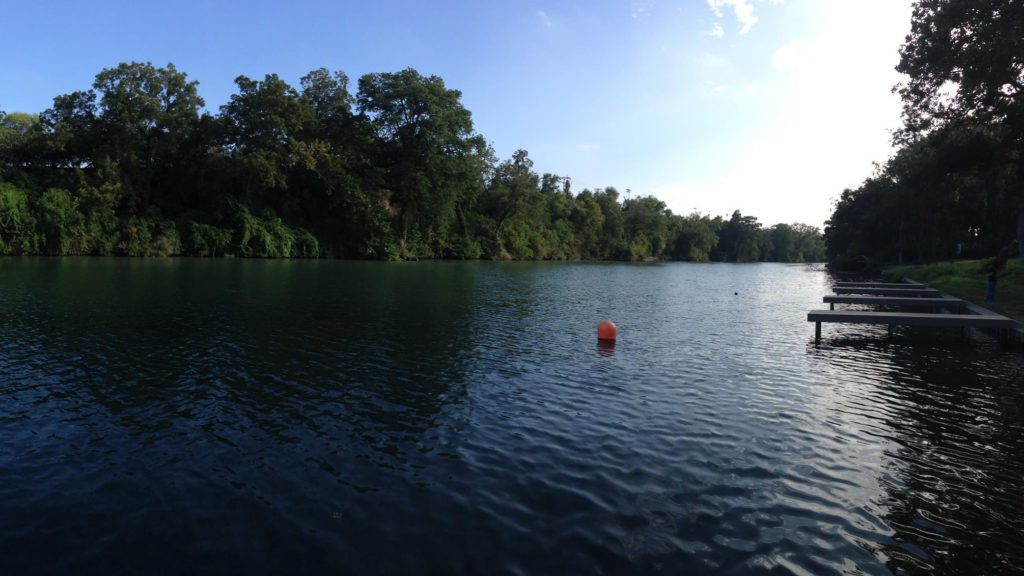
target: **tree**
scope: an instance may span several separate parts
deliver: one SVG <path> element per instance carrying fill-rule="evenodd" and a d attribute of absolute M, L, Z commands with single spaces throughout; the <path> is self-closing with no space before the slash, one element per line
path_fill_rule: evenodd
<path fill-rule="evenodd" d="M 796 251 L 799 256 L 797 261 L 810 262 L 820 262 L 825 261 L 826 257 L 824 238 L 822 232 L 816 227 L 798 223 L 790 225 L 797 237 L 796 244 Z"/>
<path fill-rule="evenodd" d="M 94 124 L 95 135 L 93 163 L 115 162 L 128 202 L 140 211 L 145 211 L 152 201 L 153 187 L 171 184 L 171 171 L 180 159 L 181 149 L 196 128 L 204 102 L 197 92 L 198 81 L 190 81 L 170 63 L 164 68 L 156 68 L 152 64 L 131 62 L 101 71 L 96 77 L 93 86 L 99 97 Z M 166 194 L 174 191 L 165 189 Z"/>
<path fill-rule="evenodd" d="M 436 76 L 425 77 L 410 68 L 397 73 L 376 73 L 364 75 L 359 81 L 358 102 L 362 112 L 366 114 L 378 139 L 375 164 L 382 169 L 382 186 L 386 194 L 385 199 L 394 214 L 402 250 L 412 257 L 441 255 L 456 249 L 457 244 L 452 237 L 452 229 L 458 222 L 459 209 L 473 201 L 481 186 L 487 147 L 483 139 L 474 133 L 471 115 L 461 104 L 461 92 L 446 87 L 442 79 Z"/>
<path fill-rule="evenodd" d="M 5 113 L 0 109 L 0 178 L 14 179 L 21 170 L 34 159 L 26 156 L 26 144 L 39 129 L 39 119 L 38 115 L 17 112 Z"/>
<path fill-rule="evenodd" d="M 905 104 L 906 138 L 929 132 L 954 124 L 988 124 L 999 131 L 1009 152 L 1007 159 L 1016 165 L 1018 174 L 1024 174 L 1024 94 L 1024 3 L 1014 0 L 918 0 L 914 7 L 910 34 L 901 50 L 901 60 L 896 70 L 908 75 L 909 80 L 897 88 Z M 1017 237 L 1024 246 L 1024 187 L 1018 178 L 1013 208 L 1017 211 Z"/>
<path fill-rule="evenodd" d="M 585 189 L 576 197 L 570 217 L 573 225 L 574 237 L 576 241 L 575 252 L 578 257 L 585 259 L 597 259 L 602 257 L 600 245 L 604 229 L 605 219 L 601 205 L 590 190 Z"/>
<path fill-rule="evenodd" d="M 622 209 L 625 220 L 625 228 L 631 260 L 638 260 L 662 257 L 668 244 L 668 236 L 671 213 L 663 202 L 652 196 L 630 198 L 625 201 Z"/>
<path fill-rule="evenodd" d="M 242 187 L 240 193 L 247 203 L 269 206 L 280 212 L 288 209 L 288 173 L 292 163 L 293 143 L 313 118 L 313 109 L 309 102 L 301 98 L 298 92 L 275 74 L 269 74 L 261 81 L 253 80 L 243 75 L 234 79 L 239 91 L 220 110 L 225 135 L 224 150 L 234 163 L 234 168 Z"/>
<path fill-rule="evenodd" d="M 713 219 L 708 216 L 697 213 L 684 217 L 677 217 L 675 224 L 675 238 L 672 253 L 673 258 L 680 260 L 700 262 L 707 262 L 710 258 L 711 253 L 719 243 L 718 231 L 721 224 L 720 219 Z"/>
<path fill-rule="evenodd" d="M 328 243 L 334 255 L 346 257 L 384 255 L 391 240 L 389 217 L 378 191 L 373 188 L 379 175 L 372 165 L 370 156 L 375 138 L 364 116 L 356 114 L 353 108 L 356 99 L 348 92 L 349 77 L 341 71 L 332 72 L 320 67 L 301 78 L 301 97 L 312 111 L 311 120 L 302 131 L 291 136 L 291 166 L 289 195 L 292 205 L 286 216 L 306 222 Z"/>
<path fill-rule="evenodd" d="M 717 249 L 718 259 L 734 262 L 755 262 L 761 260 L 763 252 L 761 226 L 756 217 L 742 215 L 739 210 L 735 210 L 731 217 L 722 227 L 719 235 L 720 239 Z"/>
<path fill-rule="evenodd" d="M 95 132 L 96 110 L 96 94 L 92 90 L 75 92 L 55 97 L 52 107 L 41 113 L 40 118 L 46 144 L 39 158 L 39 163 L 55 169 L 88 167 L 94 164 L 97 136 Z"/>
<path fill-rule="evenodd" d="M 477 204 L 478 210 L 489 219 L 493 244 L 491 252 L 493 257 L 503 258 L 507 256 L 507 248 L 514 244 L 512 255 L 522 257 L 525 251 L 532 255 L 532 250 L 527 246 L 529 239 L 509 232 L 512 223 L 530 207 L 538 204 L 540 200 L 539 177 L 532 169 L 533 163 L 524 149 L 516 150 L 511 159 L 503 162 L 497 166 L 489 184 L 479 196 Z M 527 225 L 519 230 L 529 230 Z"/>

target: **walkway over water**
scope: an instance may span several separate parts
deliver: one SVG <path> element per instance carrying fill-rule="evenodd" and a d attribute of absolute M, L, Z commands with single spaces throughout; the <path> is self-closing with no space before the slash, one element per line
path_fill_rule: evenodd
<path fill-rule="evenodd" d="M 815 323 L 815 345 L 821 344 L 821 323 L 881 324 L 888 326 L 888 332 L 891 337 L 895 326 L 957 327 L 966 335 L 967 328 L 992 329 L 998 330 L 1004 341 L 1010 330 L 1016 326 L 1016 322 L 1001 315 L 990 313 L 975 313 L 963 300 L 952 297 L 918 283 L 852 283 L 836 283 L 834 296 L 826 295 L 822 300 L 830 305 L 830 310 L 813 310 L 807 313 L 807 321 Z M 897 307 L 931 308 L 931 312 L 835 310 L 836 303 Z M 938 313 L 939 309 L 948 309 L 950 313 Z"/>
<path fill-rule="evenodd" d="M 838 287 L 833 289 L 836 294 L 864 294 L 869 295 L 892 296 L 920 297 L 924 298 L 937 297 L 942 294 L 937 290 L 925 288 L 909 288 L 905 289 L 897 288 L 884 288 L 854 287 L 846 288 Z"/>
<path fill-rule="evenodd" d="M 946 308 L 957 311 L 962 311 L 965 306 L 965 302 L 959 298 L 945 297 L 924 298 L 918 297 L 900 297 L 865 295 L 827 295 L 823 297 L 823 302 L 829 304 L 831 310 L 835 310 L 835 304 L 848 304 L 905 307 L 929 308 L 935 311 L 941 308 Z"/>

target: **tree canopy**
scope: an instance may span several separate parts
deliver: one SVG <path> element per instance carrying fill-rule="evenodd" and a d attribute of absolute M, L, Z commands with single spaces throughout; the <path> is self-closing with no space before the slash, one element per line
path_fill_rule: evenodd
<path fill-rule="evenodd" d="M 829 259 L 840 263 L 863 257 L 877 262 L 930 261 L 958 255 L 980 257 L 1002 252 L 1015 236 L 1024 244 L 1024 82 L 1024 4 L 1014 0 L 918 0 L 913 9 L 911 31 L 902 47 L 897 68 L 907 79 L 896 88 L 904 103 L 904 127 L 896 133 L 897 152 L 858 188 L 843 192 L 825 229 Z"/>
<path fill-rule="evenodd" d="M 569 177 L 537 173 L 526 149 L 500 161 L 475 126 L 459 92 L 436 76 L 425 76 L 413 69 L 363 75 L 356 94 L 349 93 L 349 77 L 340 71 L 312 70 L 295 87 L 273 73 L 259 79 L 237 76 L 235 92 L 215 114 L 206 110 L 196 82 L 174 67 L 133 62 L 100 71 L 91 88 L 54 97 L 53 105 L 38 115 L 0 112 L 0 254 L 104 254 L 405 259 L 433 258 L 781 261 L 815 261 L 824 258 L 823 236 L 816 228 L 799 224 L 763 228 L 756 218 L 735 213 L 731 220 L 699 214 L 676 216 L 657 197 L 622 195 L 613 186 L 574 193 Z"/>

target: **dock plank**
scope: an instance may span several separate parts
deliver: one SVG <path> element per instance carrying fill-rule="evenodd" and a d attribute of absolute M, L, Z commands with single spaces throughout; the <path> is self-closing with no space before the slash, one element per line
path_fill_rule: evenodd
<path fill-rule="evenodd" d="M 926 288 L 909 289 L 893 288 L 885 288 L 837 287 L 833 289 L 837 295 L 856 294 L 886 296 L 924 297 L 931 298 L 942 296 L 938 290 Z"/>
<path fill-rule="evenodd" d="M 822 298 L 824 303 L 830 304 L 830 308 L 834 310 L 836 304 L 852 304 L 886 306 L 940 308 L 948 308 L 961 311 L 965 306 L 965 302 L 961 299 L 949 297 L 929 297 L 925 298 L 919 297 L 882 296 L 872 295 L 827 295 Z"/>
<path fill-rule="evenodd" d="M 836 323 L 876 324 L 889 325 L 890 330 L 896 325 L 940 327 L 978 328 L 1008 330 L 1014 326 L 1014 321 L 1001 315 L 958 314 L 860 311 L 813 310 L 808 312 L 807 321 L 816 323 L 815 334 L 815 343 L 820 343 L 821 324 L 825 322 Z"/>
<path fill-rule="evenodd" d="M 834 287 L 849 288 L 892 288 L 915 289 L 926 288 L 923 284 L 917 283 L 899 282 L 895 283 L 879 282 L 844 282 L 840 281 L 834 283 Z"/>

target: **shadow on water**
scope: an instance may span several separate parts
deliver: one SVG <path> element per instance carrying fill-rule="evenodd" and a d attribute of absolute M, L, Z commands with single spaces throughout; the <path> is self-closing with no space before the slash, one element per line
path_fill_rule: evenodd
<path fill-rule="evenodd" d="M 4 260 L 4 316 L 0 329 L 5 347 L 0 353 L 1 427 L 12 432 L 0 457 L 0 470 L 18 470 L 26 479 L 1 492 L 5 522 L 20 528 L 0 541 L 0 554 L 23 568 L 41 563 L 50 550 L 92 531 L 111 537 L 70 565 L 87 572 L 116 555 L 129 565 L 146 566 L 160 557 L 175 567 L 275 566 L 293 550 L 323 561 L 349 546 L 368 544 L 373 506 L 360 501 L 381 490 L 410 505 L 418 486 L 445 465 L 448 408 L 463 402 L 466 364 L 473 349 L 474 268 L 443 269 L 435 264 L 383 265 L 375 263 L 95 259 Z M 215 542 L 237 551 L 248 549 L 246 542 L 262 542 L 267 548 L 244 561 L 218 555 Z M 183 537 L 211 543 L 172 557 L 160 545 Z"/>
<path fill-rule="evenodd" d="M 869 387 L 860 386 L 841 406 L 844 411 L 871 417 L 864 430 L 885 437 L 885 462 L 877 481 L 883 495 L 873 505 L 892 533 L 868 545 L 894 573 L 923 574 L 1010 574 L 1024 565 L 1024 439 L 1024 371 L 1018 354 L 1006 352 L 994 338 L 982 336 L 963 342 L 957 337 L 916 332 L 891 339 L 860 335 L 829 339 L 824 349 L 815 351 L 841 368 L 869 357 L 875 364 L 868 374 L 875 383 Z"/>
<path fill-rule="evenodd" d="M 889 477 L 880 480 L 887 496 L 880 504 L 886 511 L 882 517 L 893 530 L 892 543 L 883 547 L 890 568 L 896 573 L 1007 574 L 1024 566 L 1024 414 L 1024 381 L 1019 374 L 1008 380 L 984 374 L 984 358 L 969 364 L 953 365 L 937 362 L 925 367 L 921 379 L 894 376 L 893 390 L 899 390 L 903 401 L 893 405 L 893 413 L 887 421 L 895 441 L 890 451 Z"/>

